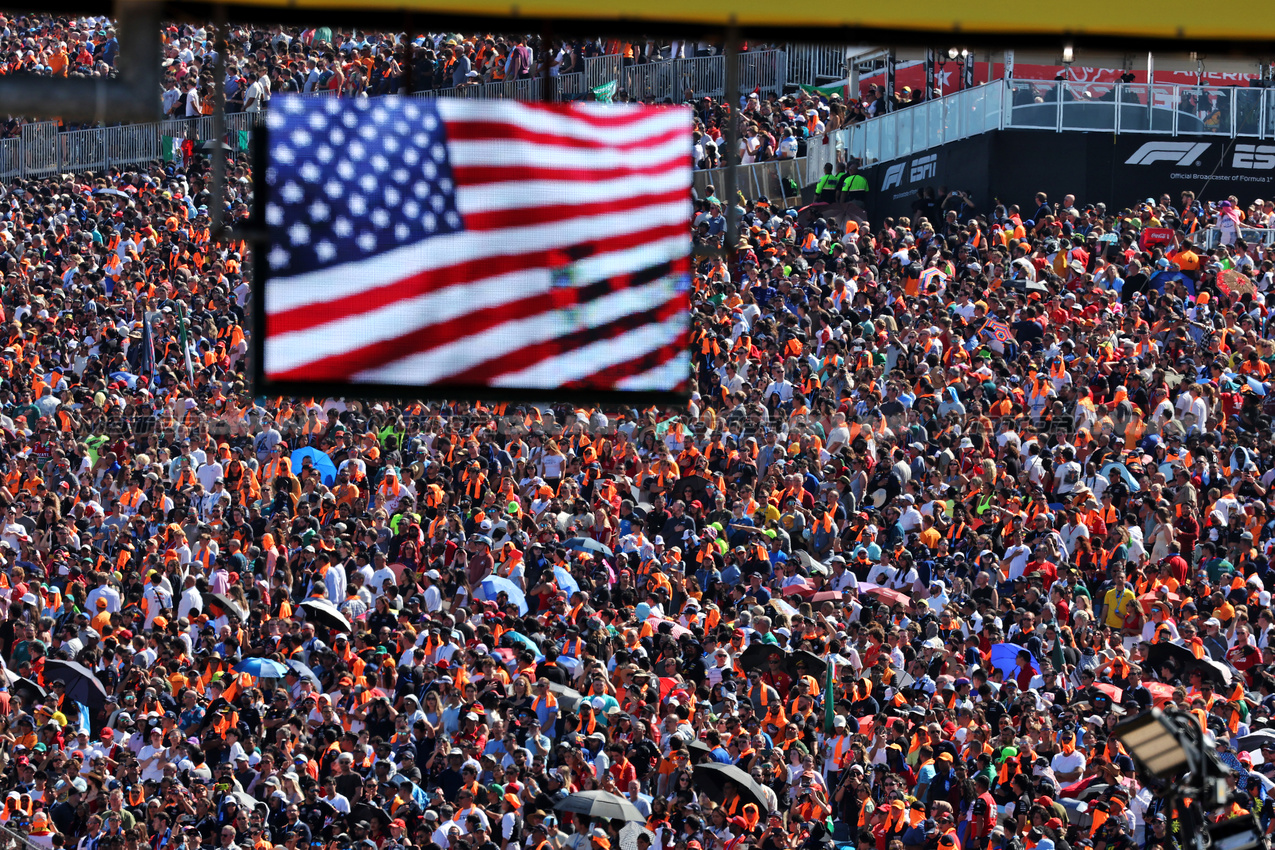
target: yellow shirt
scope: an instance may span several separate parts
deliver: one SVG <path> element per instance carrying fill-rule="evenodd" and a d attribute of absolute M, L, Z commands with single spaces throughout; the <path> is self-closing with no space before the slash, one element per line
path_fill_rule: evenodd
<path fill-rule="evenodd" d="M 1103 598 L 1103 604 L 1107 609 L 1105 624 L 1109 627 L 1118 629 L 1123 628 L 1126 613 L 1130 604 L 1135 604 L 1136 600 L 1135 594 L 1127 586 L 1121 589 L 1112 588 L 1106 592 Z"/>

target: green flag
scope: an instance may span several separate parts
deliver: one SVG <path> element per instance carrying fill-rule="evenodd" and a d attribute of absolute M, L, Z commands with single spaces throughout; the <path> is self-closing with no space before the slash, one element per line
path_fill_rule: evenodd
<path fill-rule="evenodd" d="M 824 700 L 824 734 L 830 736 L 834 734 L 835 724 L 835 713 L 834 709 L 835 697 L 835 665 L 830 659 L 827 664 Z"/>
<path fill-rule="evenodd" d="M 238 136 L 237 140 L 238 144 L 238 150 L 242 152 L 248 151 L 249 147 L 249 131 L 244 130 L 238 132 Z"/>
<path fill-rule="evenodd" d="M 181 143 L 181 139 L 171 136 L 162 136 L 161 141 L 161 146 L 162 158 L 164 162 L 178 162 L 182 160 Z"/>
<path fill-rule="evenodd" d="M 806 85 L 800 85 L 798 89 L 807 94 L 818 94 L 827 97 L 834 95 L 845 96 L 845 85 L 839 85 L 816 86 Z"/>
<path fill-rule="evenodd" d="M 618 88 L 618 82 L 614 80 L 592 89 L 596 102 L 611 104 Z"/>

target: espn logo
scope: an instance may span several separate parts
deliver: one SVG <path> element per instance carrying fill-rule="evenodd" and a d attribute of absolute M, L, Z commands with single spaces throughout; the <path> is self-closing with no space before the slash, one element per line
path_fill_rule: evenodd
<path fill-rule="evenodd" d="M 901 162 L 890 166 L 886 171 L 881 189 L 883 192 L 893 187 L 901 186 L 904 173 L 907 172 L 910 184 L 935 176 L 937 165 L 937 154 L 931 154 L 906 162 Z"/>
<path fill-rule="evenodd" d="M 936 170 L 937 154 L 932 154 L 912 161 L 910 172 L 910 182 L 917 182 L 936 175 Z"/>
<path fill-rule="evenodd" d="M 1212 143 L 1202 142 L 1198 143 L 1186 142 L 1156 142 L 1146 142 L 1126 160 L 1126 164 L 1135 165 L 1148 165 L 1158 162 L 1171 162 L 1176 165 L 1185 167 L 1193 165 L 1210 147 Z"/>
<path fill-rule="evenodd" d="M 1270 170 L 1275 169 L 1275 146 L 1265 145 L 1236 144 L 1232 164 L 1233 168 L 1241 168 L 1259 170 Z"/>

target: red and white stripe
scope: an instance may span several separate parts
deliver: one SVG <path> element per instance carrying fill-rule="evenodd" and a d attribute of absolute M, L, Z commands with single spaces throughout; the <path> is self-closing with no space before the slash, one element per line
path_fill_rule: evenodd
<path fill-rule="evenodd" d="M 270 280 L 266 293 L 265 373 L 274 380 L 424 385 L 442 383 L 551 389 L 566 385 L 603 389 L 670 390 L 685 385 L 690 366 L 684 350 L 689 332 L 688 295 L 673 279 L 689 272 L 690 167 L 690 110 L 583 104 L 567 106 L 439 99 L 464 231 L 435 237 L 367 260 L 317 272 Z M 583 304 L 573 303 L 578 286 L 617 280 L 616 288 Z M 660 279 L 622 284 L 630 276 L 667 263 L 674 273 Z M 551 269 L 571 266 L 572 287 L 554 287 Z M 587 244 L 588 255 L 573 261 L 570 251 Z"/>

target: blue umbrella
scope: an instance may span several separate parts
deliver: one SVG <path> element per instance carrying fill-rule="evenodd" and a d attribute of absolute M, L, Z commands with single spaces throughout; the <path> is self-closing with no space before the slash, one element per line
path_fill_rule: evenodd
<path fill-rule="evenodd" d="M 1101 474 L 1109 480 L 1111 480 L 1113 470 L 1120 475 L 1131 492 L 1140 492 L 1141 486 L 1137 480 L 1122 463 L 1116 462 L 1110 462 L 1102 467 Z"/>
<path fill-rule="evenodd" d="M 503 634 L 514 641 L 526 648 L 538 652 L 539 648 L 530 638 L 516 631 L 508 631 Z"/>
<path fill-rule="evenodd" d="M 521 615 L 527 615 L 528 609 L 524 593 L 518 586 L 508 579 L 497 576 L 490 576 L 482 581 L 477 595 L 483 600 L 495 601 L 499 593 L 505 592 L 511 602 L 517 605 Z"/>
<path fill-rule="evenodd" d="M 991 651 L 991 663 L 993 667 L 999 670 L 1007 677 L 1013 675 L 1017 668 L 1017 656 L 1020 651 L 1026 651 L 1025 647 L 1010 643 L 992 644 Z M 1034 672 L 1039 673 L 1041 667 L 1033 655 L 1031 661 L 1031 666 Z"/>
<path fill-rule="evenodd" d="M 1163 296 L 1167 282 L 1181 282 L 1186 289 L 1189 295 L 1196 296 L 1195 283 L 1189 276 L 1181 272 L 1167 271 L 1160 271 L 1153 276 L 1150 281 L 1151 285 L 1155 286 L 1158 292 Z"/>
<path fill-rule="evenodd" d="M 580 591 L 579 585 L 572 575 L 564 568 L 560 566 L 554 566 L 554 575 L 560 590 L 566 593 L 569 600 L 573 594 Z"/>
<path fill-rule="evenodd" d="M 299 475 L 302 468 L 303 458 L 310 457 L 313 465 L 319 472 L 322 482 L 329 487 L 334 484 L 336 476 L 336 468 L 331 458 L 326 454 L 312 447 L 303 447 L 293 452 L 291 456 L 292 473 Z"/>
<path fill-rule="evenodd" d="M 111 377 L 112 381 L 122 381 L 130 389 L 135 389 L 138 381 L 138 376 L 131 373 L 121 371 L 119 372 L 111 373 Z"/>
<path fill-rule="evenodd" d="M 257 678 L 271 678 L 282 679 L 289 669 L 283 664 L 267 658 L 258 657 L 244 658 L 233 668 L 235 673 L 246 673 Z"/>
<path fill-rule="evenodd" d="M 566 540 L 562 545 L 569 550 L 578 551 L 608 557 L 613 557 L 613 551 L 608 547 L 598 541 L 588 538 L 577 537 Z"/>

